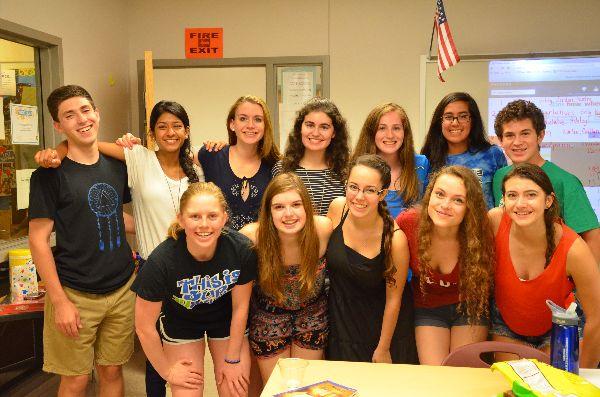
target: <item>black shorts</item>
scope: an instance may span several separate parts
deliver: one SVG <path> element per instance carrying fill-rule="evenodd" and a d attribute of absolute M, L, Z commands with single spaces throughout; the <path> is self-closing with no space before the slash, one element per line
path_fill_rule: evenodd
<path fill-rule="evenodd" d="M 430 326 L 446 328 L 450 329 L 455 326 L 462 326 L 469 325 L 468 318 L 467 316 L 458 312 L 458 303 L 431 308 L 415 308 L 415 326 Z M 489 326 L 489 319 L 485 318 L 474 321 L 473 325 Z"/>
<path fill-rule="evenodd" d="M 163 343 L 170 344 L 184 344 L 204 340 L 206 334 L 207 339 L 220 340 L 225 340 L 230 338 L 230 324 L 219 325 L 208 328 L 191 323 L 186 326 L 168 327 L 165 323 L 165 314 L 160 314 L 157 325 L 159 334 Z"/>

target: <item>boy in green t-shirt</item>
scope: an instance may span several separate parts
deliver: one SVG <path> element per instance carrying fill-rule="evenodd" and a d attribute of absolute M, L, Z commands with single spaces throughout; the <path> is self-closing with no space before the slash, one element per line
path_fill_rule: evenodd
<path fill-rule="evenodd" d="M 600 227 L 595 213 L 586 194 L 582 184 L 576 176 L 559 167 L 555 164 L 542 158 L 540 151 L 540 145 L 544 137 L 546 126 L 543 113 L 533 102 L 522 100 L 517 100 L 509 103 L 499 112 L 495 119 L 494 128 L 503 149 L 513 164 L 528 163 L 540 166 L 546 173 L 552 182 L 561 210 L 561 215 L 566 225 L 576 231 L 589 245 L 597 261 L 600 262 Z M 512 169 L 511 164 L 497 171 L 494 176 L 493 183 L 493 190 L 496 205 L 502 205 L 502 194 L 501 187 L 504 176 Z"/>

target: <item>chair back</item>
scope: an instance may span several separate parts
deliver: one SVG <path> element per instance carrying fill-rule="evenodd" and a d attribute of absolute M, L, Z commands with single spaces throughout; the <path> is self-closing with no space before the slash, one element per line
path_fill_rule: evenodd
<path fill-rule="evenodd" d="M 486 363 L 481 357 L 482 354 L 499 352 L 516 354 L 521 358 L 532 359 L 536 359 L 541 362 L 549 364 L 550 360 L 549 355 L 541 351 L 527 345 L 515 343 L 494 341 L 485 341 L 465 345 L 460 347 L 449 354 L 441 364 L 445 366 L 484 368 L 489 368 L 490 364 Z"/>

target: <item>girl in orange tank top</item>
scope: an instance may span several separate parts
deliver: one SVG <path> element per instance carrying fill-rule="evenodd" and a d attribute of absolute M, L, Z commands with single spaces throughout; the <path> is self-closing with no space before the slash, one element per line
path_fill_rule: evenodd
<path fill-rule="evenodd" d="M 491 209 L 489 215 L 495 235 L 496 255 L 495 290 L 495 306 L 492 311 L 492 336 L 494 340 L 528 344 L 548 352 L 551 326 L 551 313 L 545 303 L 547 298 L 566 308 L 573 300 L 573 291 L 577 286 L 577 296 L 583 307 L 587 321 L 584 329 L 580 363 L 582 367 L 596 367 L 600 359 L 600 273 L 588 245 L 572 230 L 560 221 L 558 205 L 550 180 L 539 166 L 528 164 L 519 164 L 505 176 L 502 186 L 504 207 Z M 498 354 L 496 359 L 504 360 L 508 358 Z"/>

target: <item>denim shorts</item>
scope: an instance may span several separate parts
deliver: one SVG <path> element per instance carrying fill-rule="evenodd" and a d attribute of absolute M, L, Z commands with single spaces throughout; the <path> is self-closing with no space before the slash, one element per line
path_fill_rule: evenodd
<path fill-rule="evenodd" d="M 551 328 L 544 334 L 537 336 L 526 336 L 518 334 L 512 331 L 503 319 L 499 310 L 494 300 L 492 300 L 490 306 L 492 322 L 492 326 L 489 334 L 507 337 L 524 343 L 537 349 L 541 350 L 550 345 L 551 339 Z M 584 319 L 582 315 L 580 315 L 579 337 L 581 341 L 583 337 L 583 329 Z"/>
<path fill-rule="evenodd" d="M 446 328 L 450 329 L 455 326 L 462 326 L 469 325 L 468 318 L 467 316 L 458 312 L 458 303 L 452 304 L 430 308 L 415 308 L 415 326 L 430 326 Z M 490 321 L 486 318 L 482 318 L 474 322 L 473 325 L 477 325 L 488 326 Z"/>

